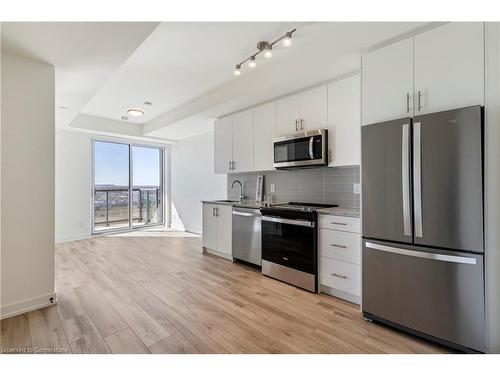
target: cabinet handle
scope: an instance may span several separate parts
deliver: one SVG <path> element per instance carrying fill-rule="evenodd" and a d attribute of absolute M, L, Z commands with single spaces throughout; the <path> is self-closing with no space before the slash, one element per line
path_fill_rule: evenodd
<path fill-rule="evenodd" d="M 215 211 L 215 216 L 218 217 L 219 215 L 219 210 L 216 206 Z"/>
<path fill-rule="evenodd" d="M 418 111 L 421 111 L 422 108 L 421 103 L 421 92 L 422 91 L 418 90 Z"/>
<path fill-rule="evenodd" d="M 215 207 L 213 207 L 212 210 L 212 216 L 215 216 Z"/>
<path fill-rule="evenodd" d="M 331 273 L 332 276 L 344 279 L 348 279 L 348 277 L 347 276 L 335 273 Z"/>
<path fill-rule="evenodd" d="M 334 244 L 330 244 L 330 246 L 339 248 L 343 248 L 344 249 L 348 247 L 344 245 L 342 245 Z"/>
<path fill-rule="evenodd" d="M 232 161 L 232 169 L 235 170 L 236 169 L 235 166 L 235 161 Z"/>
<path fill-rule="evenodd" d="M 304 129 L 304 125 L 303 127 L 304 123 L 304 121 L 301 117 L 300 121 L 301 125 L 301 131 L 305 130 Z"/>
<path fill-rule="evenodd" d="M 283 260 L 288 261 L 288 258 L 286 257 L 282 257 Z"/>
<path fill-rule="evenodd" d="M 409 113 L 410 111 L 410 97 L 409 93 L 406 93 L 406 113 Z"/>
<path fill-rule="evenodd" d="M 347 223 L 339 222 L 331 222 L 331 224 L 336 225 L 345 225 L 343 226 L 347 225 Z"/>
<path fill-rule="evenodd" d="M 295 127 L 297 133 L 298 130 L 298 119 L 296 119 L 295 122 Z"/>

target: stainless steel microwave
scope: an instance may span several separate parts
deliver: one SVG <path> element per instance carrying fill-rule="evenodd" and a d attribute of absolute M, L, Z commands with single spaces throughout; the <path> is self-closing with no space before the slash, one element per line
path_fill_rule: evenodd
<path fill-rule="evenodd" d="M 303 133 L 299 133 L 274 139 L 273 148 L 274 146 L 274 161 L 273 166 L 277 169 L 308 168 L 313 167 L 326 166 L 328 163 L 328 129 L 320 129 L 318 130 L 310 131 Z"/>

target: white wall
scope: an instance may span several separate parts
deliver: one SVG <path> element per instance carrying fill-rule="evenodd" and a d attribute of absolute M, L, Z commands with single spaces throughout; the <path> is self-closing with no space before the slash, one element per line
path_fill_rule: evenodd
<path fill-rule="evenodd" d="M 489 342 L 489 353 L 500 353 L 500 229 L 500 136 L 500 23 L 486 23 L 486 56 L 485 129 L 485 221 L 485 263 L 487 314 Z"/>
<path fill-rule="evenodd" d="M 196 233 L 202 233 L 202 200 L 219 199 L 226 198 L 227 175 L 214 175 L 214 133 L 210 132 L 183 140 L 171 146 L 171 165 L 170 182 L 172 209 L 172 227 L 183 229 Z"/>
<path fill-rule="evenodd" d="M 54 67 L 46 64 L 20 57 L 3 53 L 2 60 L 1 104 L 2 108 L 1 119 L 2 123 L 1 136 L 1 227 L 1 314 L 2 318 L 47 305 L 54 296 L 54 191 L 55 169 L 54 151 L 55 145 L 55 96 Z"/>
<path fill-rule="evenodd" d="M 55 204 L 55 238 L 57 242 L 87 238 L 91 233 L 91 213 L 92 205 L 90 189 L 91 185 L 91 135 L 79 132 L 57 129 L 56 134 L 56 157 L 55 190 L 56 197 Z"/>

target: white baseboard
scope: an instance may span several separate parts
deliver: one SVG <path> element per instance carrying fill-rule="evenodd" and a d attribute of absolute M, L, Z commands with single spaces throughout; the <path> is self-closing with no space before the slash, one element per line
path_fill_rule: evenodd
<path fill-rule="evenodd" d="M 335 289 L 324 285 L 320 285 L 320 290 L 321 292 L 350 302 L 355 304 L 360 305 L 361 301 L 361 297 L 356 295 L 355 295 Z"/>
<path fill-rule="evenodd" d="M 8 305 L 0 307 L 0 320 L 4 319 L 46 307 L 53 305 L 57 303 L 56 293 L 52 293 L 46 295 L 25 300 Z"/>
<path fill-rule="evenodd" d="M 207 253 L 221 257 L 232 261 L 233 259 L 231 255 L 209 248 L 203 247 L 202 251 L 206 253 Z"/>
<path fill-rule="evenodd" d="M 86 234 L 82 235 L 77 235 L 73 236 L 59 237 L 55 239 L 55 243 L 60 243 L 73 241 L 87 239 L 91 237 L 91 235 L 89 234 Z"/>
<path fill-rule="evenodd" d="M 202 235 L 202 231 L 200 228 L 192 227 L 188 227 L 190 226 L 186 227 L 185 226 L 185 231 L 196 234 L 201 235 Z"/>

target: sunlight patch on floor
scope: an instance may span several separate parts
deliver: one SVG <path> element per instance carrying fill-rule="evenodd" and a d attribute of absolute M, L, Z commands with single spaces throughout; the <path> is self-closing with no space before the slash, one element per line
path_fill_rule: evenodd
<path fill-rule="evenodd" d="M 191 237 L 196 238 L 201 237 L 200 235 L 184 231 L 174 229 L 166 228 L 152 228 L 150 229 L 138 230 L 124 233 L 112 234 L 107 235 L 113 237 Z"/>

